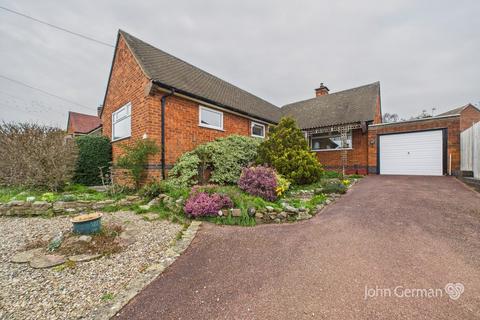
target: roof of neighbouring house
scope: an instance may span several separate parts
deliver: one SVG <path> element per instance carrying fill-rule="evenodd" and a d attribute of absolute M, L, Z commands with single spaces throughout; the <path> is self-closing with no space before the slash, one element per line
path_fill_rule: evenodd
<path fill-rule="evenodd" d="M 380 82 L 375 82 L 370 84 L 305 100 L 289 104 L 282 107 L 282 115 L 294 117 L 301 129 L 305 129 L 365 121 L 370 121 L 374 120 L 377 104 L 377 100 L 380 94 Z"/>
<path fill-rule="evenodd" d="M 281 114 L 278 107 L 264 100 L 217 77 L 163 51 L 119 29 L 119 34 L 122 35 L 131 51 L 143 70 L 150 79 L 158 83 L 212 102 L 217 105 L 223 106 L 232 110 L 268 121 L 277 122 L 279 121 Z"/>
<path fill-rule="evenodd" d="M 97 116 L 79 113 L 70 111 L 68 115 L 68 119 L 67 128 L 68 133 L 79 133 L 86 134 L 98 128 L 102 125 L 100 118 Z"/>
<path fill-rule="evenodd" d="M 436 115 L 436 117 L 445 116 L 454 115 L 458 115 L 465 109 L 471 106 L 472 107 L 480 111 L 480 110 L 473 105 L 474 104 L 469 103 L 469 104 L 456 108 L 440 114 L 438 115 Z"/>

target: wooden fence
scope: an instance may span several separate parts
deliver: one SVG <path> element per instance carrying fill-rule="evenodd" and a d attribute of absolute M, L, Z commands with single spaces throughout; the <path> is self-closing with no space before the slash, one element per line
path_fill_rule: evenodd
<path fill-rule="evenodd" d="M 473 171 L 474 177 L 480 179 L 480 122 L 474 125 L 461 133 L 461 171 Z"/>

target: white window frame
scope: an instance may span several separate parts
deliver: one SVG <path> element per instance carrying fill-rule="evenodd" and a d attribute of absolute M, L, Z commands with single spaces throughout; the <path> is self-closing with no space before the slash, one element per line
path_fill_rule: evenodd
<path fill-rule="evenodd" d="M 328 149 L 314 149 L 313 146 L 313 141 L 311 141 L 315 138 L 326 138 L 332 136 L 331 134 L 314 135 L 309 137 L 309 144 L 312 151 L 319 152 L 337 151 L 348 150 L 353 150 L 353 132 L 351 131 L 349 131 L 347 135 L 350 136 L 351 146 L 349 147 L 344 148 Z M 340 135 L 340 133 L 337 134 Z"/>
<path fill-rule="evenodd" d="M 131 136 L 131 111 L 132 107 L 131 102 L 128 102 L 128 103 L 124 105 L 112 113 L 112 142 L 124 139 L 132 137 Z M 128 119 L 126 118 L 130 118 L 130 135 L 129 135 L 122 137 L 115 138 L 115 124 L 123 120 Z M 126 115 L 120 118 L 116 119 L 115 116 L 121 112 L 125 111 L 126 108 L 127 113 Z"/>
<path fill-rule="evenodd" d="M 251 135 L 252 137 L 265 138 L 266 128 L 266 126 L 265 125 L 261 123 L 255 122 L 252 121 L 251 124 Z M 253 128 L 255 125 L 260 126 L 263 128 L 263 135 L 255 135 L 253 132 Z"/>
<path fill-rule="evenodd" d="M 224 117 L 223 112 L 213 109 L 205 107 L 201 105 L 199 105 L 199 126 L 202 127 L 223 131 L 224 131 L 223 126 L 224 128 Z M 220 115 L 220 118 L 221 126 L 217 127 L 218 126 L 209 125 L 202 123 L 202 111 L 205 110 Z"/>

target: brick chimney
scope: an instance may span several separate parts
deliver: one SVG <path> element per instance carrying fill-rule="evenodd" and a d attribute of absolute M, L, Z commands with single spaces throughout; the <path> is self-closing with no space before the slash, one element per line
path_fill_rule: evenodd
<path fill-rule="evenodd" d="M 319 87 L 315 89 L 316 97 L 327 95 L 329 92 L 329 91 L 328 87 L 324 86 L 324 85 L 322 82 Z"/>

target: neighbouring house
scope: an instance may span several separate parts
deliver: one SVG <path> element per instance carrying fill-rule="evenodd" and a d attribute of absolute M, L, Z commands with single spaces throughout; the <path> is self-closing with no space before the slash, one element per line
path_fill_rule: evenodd
<path fill-rule="evenodd" d="M 103 125 L 103 134 L 111 138 L 114 163 L 122 153 L 121 144 L 130 144 L 139 139 L 151 138 L 161 146 L 161 153 L 151 158 L 147 168 L 149 178 L 165 177 L 168 171 L 182 154 L 203 143 L 232 134 L 237 134 L 262 138 L 266 138 L 269 126 L 276 124 L 284 116 L 290 116 L 296 119 L 311 147 L 320 161 L 327 169 L 342 170 L 347 173 L 394 173 L 431 174 L 435 171 L 401 171 L 418 161 L 420 169 L 430 164 L 421 162 L 430 157 L 439 157 L 434 165 L 442 164 L 442 174 L 448 166 L 458 171 L 458 148 L 455 144 L 461 128 L 468 127 L 468 119 L 474 120 L 480 113 L 475 107 L 451 110 L 454 114 L 418 121 L 416 126 L 408 123 L 382 124 L 382 117 L 380 93 L 380 83 L 376 82 L 355 88 L 333 93 L 322 83 L 315 91 L 315 96 L 310 99 L 278 107 L 219 78 L 165 52 L 121 30 L 118 34 L 103 106 L 100 115 Z M 408 152 L 409 158 L 404 161 L 406 165 L 387 170 L 391 166 L 399 166 L 395 162 L 380 163 L 391 156 L 389 142 L 395 150 L 395 138 L 385 139 L 386 133 L 434 130 L 448 130 L 449 144 L 445 147 L 445 132 L 438 141 L 438 134 L 433 138 L 434 154 L 423 157 L 408 146 L 418 147 L 417 136 L 413 135 L 408 138 L 404 149 L 396 148 L 401 153 Z M 444 153 L 451 154 L 451 160 L 446 166 L 444 162 Z M 459 124 L 443 123 L 447 118 Z M 442 155 L 437 155 L 439 147 Z"/>
<path fill-rule="evenodd" d="M 68 114 L 67 129 L 67 134 L 72 137 L 84 135 L 102 135 L 102 124 L 101 119 L 97 116 L 79 113 L 70 111 Z"/>

